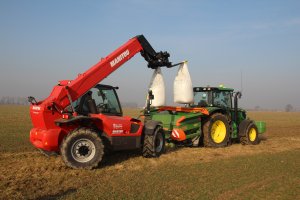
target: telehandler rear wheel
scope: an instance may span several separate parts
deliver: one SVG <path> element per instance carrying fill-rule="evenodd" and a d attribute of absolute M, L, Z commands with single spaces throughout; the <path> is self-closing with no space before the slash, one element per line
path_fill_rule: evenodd
<path fill-rule="evenodd" d="M 219 113 L 216 113 L 209 117 L 209 119 L 204 123 L 203 128 L 203 142 L 205 147 L 224 147 L 228 145 L 229 140 L 230 136 L 229 123 L 226 116 L 223 115 Z"/>
<path fill-rule="evenodd" d="M 67 166 L 77 169 L 92 169 L 98 166 L 99 163 L 102 159 L 104 152 L 104 147 L 101 139 L 96 132 L 90 129 L 86 128 L 81 128 L 73 131 L 65 137 L 61 145 L 61 153 L 63 161 L 65 162 Z"/>
<path fill-rule="evenodd" d="M 254 145 L 259 144 L 260 141 L 258 135 L 258 130 L 254 122 L 249 120 L 244 120 L 240 125 L 239 129 L 240 133 L 240 140 L 241 144 L 246 145 Z"/>
<path fill-rule="evenodd" d="M 144 139 L 143 150 L 143 157 L 149 158 L 154 157 L 158 157 L 164 152 L 165 148 L 165 136 L 162 127 L 158 126 L 152 135 L 145 135 Z"/>

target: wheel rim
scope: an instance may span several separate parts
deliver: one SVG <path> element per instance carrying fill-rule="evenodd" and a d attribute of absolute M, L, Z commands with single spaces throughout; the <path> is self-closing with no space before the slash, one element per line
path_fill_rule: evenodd
<path fill-rule="evenodd" d="M 257 133 L 255 129 L 256 128 L 251 128 L 249 132 L 249 139 L 251 142 L 255 141 L 256 137 L 257 137 Z"/>
<path fill-rule="evenodd" d="M 74 159 L 78 162 L 79 162 L 83 163 L 88 162 L 94 158 L 96 152 L 95 150 L 95 146 L 93 142 L 91 140 L 87 139 L 79 139 L 72 145 L 71 150 L 71 154 Z"/>
<path fill-rule="evenodd" d="M 163 137 L 161 133 L 159 132 L 158 132 L 155 139 L 155 150 L 156 152 L 160 152 L 162 150 L 163 146 Z"/>
<path fill-rule="evenodd" d="M 223 142 L 226 136 L 226 127 L 224 122 L 220 120 L 218 120 L 214 122 L 211 129 L 211 136 L 213 140 L 215 143 L 219 143 Z"/>

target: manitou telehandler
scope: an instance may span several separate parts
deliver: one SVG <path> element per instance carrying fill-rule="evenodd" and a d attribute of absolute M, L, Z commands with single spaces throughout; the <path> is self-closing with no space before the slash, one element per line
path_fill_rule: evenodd
<path fill-rule="evenodd" d="M 157 157 L 164 151 L 165 143 L 165 135 L 160 122 L 153 120 L 148 120 L 144 123 L 137 119 L 122 115 L 122 111 L 118 97 L 116 93 L 116 87 L 98 84 L 105 78 L 135 55 L 140 52 L 147 62 L 149 68 L 156 69 L 159 67 L 173 67 L 169 59 L 169 53 L 165 52 L 156 52 L 142 34 L 133 38 L 106 57 L 101 59 L 101 61 L 73 80 L 61 80 L 53 89 L 49 97 L 41 101 L 36 101 L 34 97 L 29 97 L 30 107 L 30 114 L 33 126 L 30 132 L 30 140 L 33 145 L 42 151 L 47 154 L 54 152 L 61 154 L 63 160 L 68 167 L 91 169 L 96 167 L 102 159 L 105 149 L 120 150 L 136 149 L 141 148 L 144 157 Z"/>

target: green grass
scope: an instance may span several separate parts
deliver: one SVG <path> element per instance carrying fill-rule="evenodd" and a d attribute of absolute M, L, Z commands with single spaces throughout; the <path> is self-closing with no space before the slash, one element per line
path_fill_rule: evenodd
<path fill-rule="evenodd" d="M 31 123 L 29 113 L 29 106 L 22 106 L 4 105 L 0 105 L 0 137 L 4 142 L 0 142 L 0 152 L 13 152 L 32 151 L 33 149 L 32 145 L 30 145 L 29 140 L 29 132 L 32 126 Z"/>

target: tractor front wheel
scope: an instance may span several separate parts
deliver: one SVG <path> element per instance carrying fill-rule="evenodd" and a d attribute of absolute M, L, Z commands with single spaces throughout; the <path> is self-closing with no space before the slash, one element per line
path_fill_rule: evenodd
<path fill-rule="evenodd" d="M 99 163 L 102 159 L 104 152 L 104 147 L 101 139 L 96 132 L 90 129 L 86 128 L 81 128 L 73 131 L 65 137 L 61 145 L 61 154 L 62 158 L 66 165 L 72 168 L 79 169 L 92 169 L 98 166 Z"/>
<path fill-rule="evenodd" d="M 227 119 L 223 114 L 217 113 L 215 114 L 214 114 L 204 123 L 203 128 L 203 142 L 205 147 L 223 147 L 227 146 L 230 138 L 229 123 Z"/>
<path fill-rule="evenodd" d="M 158 125 L 152 135 L 145 135 L 144 139 L 143 150 L 143 157 L 149 158 L 154 157 L 158 157 L 164 152 L 165 148 L 165 137 L 163 129 L 159 126 Z"/>
<path fill-rule="evenodd" d="M 239 128 L 240 136 L 240 140 L 241 144 L 246 145 L 255 145 L 259 143 L 258 130 L 255 124 L 255 123 L 252 122 L 254 121 L 246 120 L 245 121 L 241 123 Z"/>

